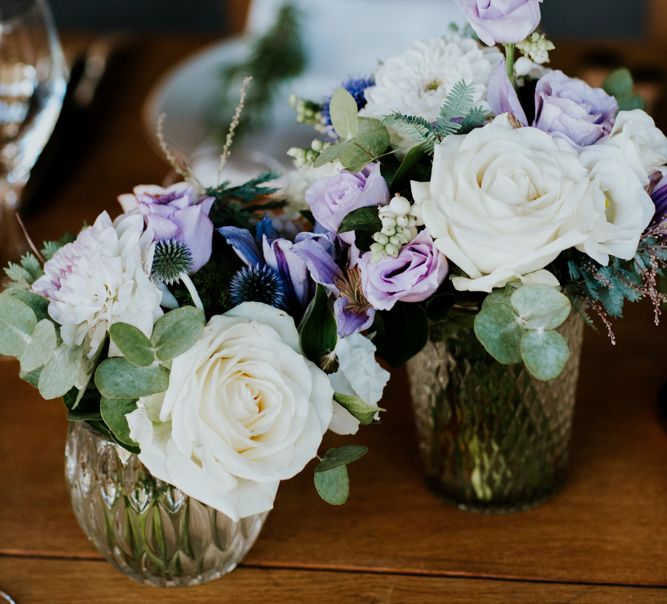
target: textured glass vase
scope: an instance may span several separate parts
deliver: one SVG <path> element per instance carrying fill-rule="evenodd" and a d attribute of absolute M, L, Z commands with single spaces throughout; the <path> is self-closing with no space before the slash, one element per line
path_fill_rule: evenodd
<path fill-rule="evenodd" d="M 84 423 L 69 423 L 65 454 L 65 474 L 75 515 L 82 529 L 104 557 L 128 576 L 143 583 L 158 586 L 190 586 L 216 579 L 232 571 L 252 547 L 263 526 L 267 513 L 256 515 L 236 522 L 218 511 L 186 495 L 180 490 L 153 477 L 137 457 L 91 429 Z"/>
<path fill-rule="evenodd" d="M 450 319 L 431 332 L 431 340 L 424 350 L 408 363 L 408 372 L 421 454 L 429 484 L 434 491 L 463 509 L 485 512 L 510 512 L 529 508 L 545 500 L 562 486 L 566 474 L 583 336 L 583 319 L 575 312 L 559 330 L 570 346 L 571 356 L 562 376 L 550 382 L 541 382 L 530 376 L 522 364 L 509 366 L 499 364 L 483 349 L 473 332 L 474 313 L 466 309 L 455 309 L 450 314 Z"/>

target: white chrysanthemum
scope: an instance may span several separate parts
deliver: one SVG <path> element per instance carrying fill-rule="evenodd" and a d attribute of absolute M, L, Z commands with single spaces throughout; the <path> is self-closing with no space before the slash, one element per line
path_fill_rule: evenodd
<path fill-rule="evenodd" d="M 149 277 L 154 250 L 153 235 L 150 230 L 144 231 L 143 216 L 122 216 L 113 223 L 105 211 L 98 217 L 93 226 L 84 229 L 74 242 L 63 247 L 44 266 L 45 275 L 33 284 L 33 290 L 49 300 L 49 316 L 61 326 L 61 337 L 67 345 L 84 345 L 89 357 L 93 357 L 102 343 L 110 326 L 118 322 L 130 323 L 150 337 L 154 321 L 162 315 L 160 307 L 161 293 Z"/>
<path fill-rule="evenodd" d="M 487 83 L 492 72 L 502 57 L 499 49 L 480 46 L 475 40 L 452 33 L 444 37 L 417 42 L 406 51 L 385 61 L 375 74 L 375 85 L 364 92 L 368 103 L 360 115 L 380 119 L 396 111 L 406 114 L 419 116 L 431 121 L 435 121 L 444 102 L 455 84 L 462 80 L 473 87 L 474 104 L 485 107 Z"/>

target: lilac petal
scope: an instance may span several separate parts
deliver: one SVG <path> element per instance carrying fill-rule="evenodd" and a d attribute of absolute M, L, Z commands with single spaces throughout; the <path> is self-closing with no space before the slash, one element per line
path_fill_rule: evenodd
<path fill-rule="evenodd" d="M 372 307 L 362 314 L 356 313 L 349 310 L 349 300 L 345 297 L 339 297 L 334 304 L 334 314 L 337 324 L 337 329 L 339 337 L 346 337 L 369 328 L 373 323 L 376 311 Z"/>
<path fill-rule="evenodd" d="M 200 206 L 193 205 L 177 211 L 174 215 L 172 219 L 179 227 L 179 232 L 176 239 L 182 243 L 188 246 L 192 254 L 193 260 L 191 271 L 192 273 L 196 272 L 204 266 L 210 259 L 212 252 L 213 224 L 209 217 L 203 212 Z"/>
<path fill-rule="evenodd" d="M 145 216 L 146 226 L 152 230 L 154 234 L 154 241 L 160 241 L 175 238 L 178 232 L 178 228 L 176 224 L 169 219 L 157 214 L 149 214 Z"/>
<path fill-rule="evenodd" d="M 499 63 L 489 78 L 487 93 L 487 100 L 492 112 L 496 115 L 500 115 L 506 113 L 511 113 L 524 126 L 528 126 L 528 120 L 524 110 L 521 105 L 517 94 L 509 79 L 506 68 L 505 60 L 503 59 Z"/>
<path fill-rule="evenodd" d="M 247 265 L 251 267 L 264 263 L 257 244 L 254 238 L 248 230 L 229 226 L 227 227 L 222 227 L 216 230 L 225 238 L 227 243 L 231 246 L 242 261 Z"/>
<path fill-rule="evenodd" d="M 338 289 L 335 284 L 336 279 L 341 276 L 341 270 L 336 263 L 334 258 L 327 248 L 326 243 L 324 247 L 314 239 L 305 239 L 294 245 L 291 251 L 302 259 L 306 265 L 312 279 L 318 284 L 322 285 L 328 289 L 331 293 L 338 294 Z"/>

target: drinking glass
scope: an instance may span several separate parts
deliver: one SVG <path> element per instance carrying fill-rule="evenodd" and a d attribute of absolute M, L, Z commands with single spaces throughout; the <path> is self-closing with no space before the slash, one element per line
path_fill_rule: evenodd
<path fill-rule="evenodd" d="M 60 112 L 66 87 L 66 68 L 50 10 L 44 0 L 0 0 L 0 266 L 4 267 L 8 261 L 16 258 L 24 247 L 24 239 L 16 217 L 23 189 L 34 165 L 53 130 Z"/>

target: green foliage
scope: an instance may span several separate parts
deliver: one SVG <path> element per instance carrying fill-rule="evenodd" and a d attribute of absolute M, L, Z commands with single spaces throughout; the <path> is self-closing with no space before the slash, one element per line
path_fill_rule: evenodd
<path fill-rule="evenodd" d="M 335 350 L 337 342 L 337 328 L 335 319 L 328 303 L 328 298 L 326 290 L 322 285 L 318 285 L 316 292 L 306 311 L 299 327 L 301 346 L 306 357 L 319 366 L 323 364 L 326 357 Z"/>
<path fill-rule="evenodd" d="M 31 335 L 37 324 L 37 318 L 31 308 L 8 292 L 0 294 L 0 354 L 19 358 L 29 341 Z"/>
<path fill-rule="evenodd" d="M 196 308 L 187 306 L 172 311 L 163 316 L 156 322 L 151 339 L 151 343 L 154 348 L 156 358 L 161 362 L 167 362 L 184 353 L 198 341 L 203 333 L 205 322 L 204 313 Z"/>
<path fill-rule="evenodd" d="M 109 334 L 111 339 L 126 359 L 131 363 L 140 367 L 145 367 L 151 365 L 155 359 L 155 354 L 150 340 L 137 328 L 131 325 L 122 323 L 116 323 L 110 327 Z"/>
<path fill-rule="evenodd" d="M 437 120 L 433 124 L 421 117 L 403 114 L 396 112 L 386 117 L 383 122 L 386 126 L 412 137 L 415 142 L 428 153 L 432 153 L 435 146 L 447 136 L 460 133 L 465 133 L 484 124 L 486 120 L 486 114 L 481 108 L 473 106 L 473 87 L 462 80 L 455 84 L 445 100 Z"/>
<path fill-rule="evenodd" d="M 377 207 L 363 207 L 355 210 L 348 214 L 343 220 L 338 230 L 339 234 L 353 231 L 366 231 L 372 234 L 380 231 L 382 227 L 382 223 L 379 216 Z"/>
<path fill-rule="evenodd" d="M 350 140 L 359 134 L 360 126 L 357 103 L 353 96 L 346 90 L 342 88 L 337 88 L 333 94 L 330 103 L 330 111 L 332 124 L 339 137 L 344 140 Z"/>
<path fill-rule="evenodd" d="M 241 135 L 265 126 L 268 112 L 275 98 L 285 83 L 302 73 L 306 67 L 307 59 L 301 29 L 301 16 L 299 10 L 288 1 L 280 10 L 273 26 L 262 36 L 254 42 L 248 57 L 240 62 L 228 65 L 222 71 L 222 86 L 214 108 L 213 122 L 218 125 L 221 138 L 225 138 L 238 98 L 238 92 L 244 77 L 252 76 L 253 80 L 247 96 L 241 123 L 238 131 Z"/>
<path fill-rule="evenodd" d="M 609 94 L 615 97 L 619 105 L 619 110 L 645 109 L 646 105 L 645 100 L 641 97 L 634 94 L 634 82 L 631 72 L 626 68 L 621 68 L 612 72 L 605 80 L 603 86 L 604 90 Z"/>
<path fill-rule="evenodd" d="M 340 142 L 327 148 L 322 152 L 314 163 L 314 167 L 320 167 L 336 160 L 340 161 L 344 168 L 352 172 L 359 172 L 368 164 L 378 160 L 390 145 L 390 139 L 388 131 L 380 121 L 368 118 L 359 118 L 359 131 L 354 137 Z"/>
<path fill-rule="evenodd" d="M 46 365 L 56 351 L 58 344 L 58 338 L 54 323 L 48 319 L 43 319 L 37 324 L 21 354 L 20 359 L 21 373 L 28 374 Z"/>
<path fill-rule="evenodd" d="M 511 284 L 503 290 L 497 290 L 487 296 L 481 309 L 474 321 L 474 330 L 478 339 L 490 355 L 494 357 L 499 363 L 507 365 L 523 361 L 529 372 L 538 379 L 545 381 L 555 379 L 563 370 L 569 358 L 569 349 L 563 337 L 556 331 L 567 319 L 571 311 L 571 304 L 568 298 L 555 288 L 546 285 L 532 284 L 527 285 Z"/>
<path fill-rule="evenodd" d="M 75 236 L 70 234 L 64 234 L 59 240 L 55 241 L 47 241 L 43 243 L 42 248 L 40 252 L 45 260 L 46 261 L 50 260 L 55 254 L 59 250 L 67 244 L 72 242 L 75 240 Z"/>
<path fill-rule="evenodd" d="M 408 152 L 390 180 L 390 189 L 393 191 L 399 191 L 409 184 L 410 181 L 413 177 L 415 168 L 428 159 L 429 167 L 428 165 L 429 172 L 426 181 L 430 175 L 431 163 L 426 150 L 422 145 L 417 145 Z"/>
<path fill-rule="evenodd" d="M 62 343 L 55 351 L 49 360 L 42 369 L 39 377 L 38 388 L 41 396 L 46 400 L 51 400 L 63 397 L 73 388 L 81 373 L 82 365 L 84 361 L 83 349 L 79 347 L 72 347 Z"/>
<path fill-rule="evenodd" d="M 372 424 L 381 409 L 374 405 L 370 405 L 365 402 L 358 396 L 339 393 L 334 393 L 334 400 L 347 410 L 352 415 L 363 425 L 368 425 Z"/>
<path fill-rule="evenodd" d="M 48 300 L 28 290 L 17 288 L 11 288 L 5 291 L 6 293 L 16 298 L 31 308 L 35 315 L 38 321 L 48 318 Z"/>
<path fill-rule="evenodd" d="M 131 399 L 136 400 L 142 397 L 163 392 L 167 390 L 169 383 L 169 371 L 162 366 L 156 365 L 145 367 L 137 367 L 124 358 L 108 358 L 99 365 L 95 374 L 95 384 L 98 390 L 104 398 L 117 399 Z"/>
<path fill-rule="evenodd" d="M 349 497 L 349 479 L 347 466 L 365 455 L 368 451 L 366 447 L 350 445 L 337 449 L 329 449 L 324 457 L 315 469 L 314 483 L 319 496 L 326 502 L 332 505 L 343 505 Z"/>
<path fill-rule="evenodd" d="M 276 193 L 278 189 L 267 184 L 278 179 L 279 175 L 272 172 L 266 172 L 238 186 L 231 186 L 229 182 L 225 182 L 218 186 L 206 189 L 206 194 L 215 200 L 210 213 L 210 217 L 215 227 L 230 226 L 250 229 L 257 214 L 269 210 L 283 208 L 286 202 L 278 200 L 266 200 L 266 198 Z"/>
<path fill-rule="evenodd" d="M 100 402 L 100 411 L 102 419 L 114 435 L 116 439 L 125 445 L 138 447 L 137 443 L 131 439 L 129 427 L 127 422 L 126 415 L 137 409 L 137 401 L 132 399 L 112 399 L 102 398 Z"/>
<path fill-rule="evenodd" d="M 9 287 L 29 289 L 35 281 L 43 275 L 43 269 L 38 259 L 32 253 L 28 253 L 23 256 L 18 264 L 10 262 L 4 270 L 10 281 Z"/>
<path fill-rule="evenodd" d="M 425 310 L 419 304 L 405 303 L 397 303 L 392 310 L 377 313 L 373 329 L 377 333 L 374 342 L 377 347 L 378 354 L 394 367 L 399 367 L 423 349 L 428 341 L 429 325 Z"/>

